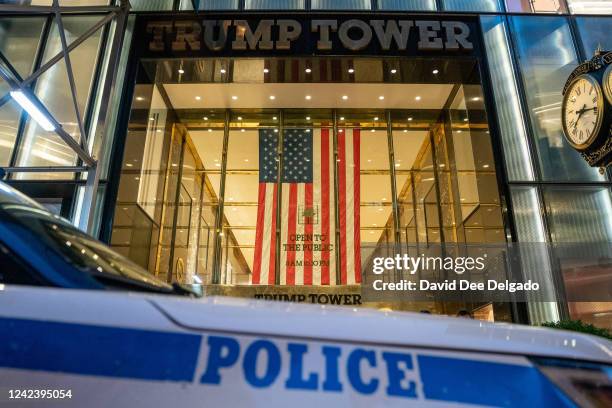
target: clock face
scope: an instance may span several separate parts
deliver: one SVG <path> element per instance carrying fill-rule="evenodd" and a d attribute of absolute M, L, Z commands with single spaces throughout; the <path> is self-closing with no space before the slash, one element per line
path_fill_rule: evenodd
<path fill-rule="evenodd" d="M 603 77 L 603 81 L 604 93 L 606 97 L 609 104 L 612 104 L 612 64 L 610 65 L 609 65 L 605 72 Z"/>
<path fill-rule="evenodd" d="M 603 99 L 603 93 L 596 79 L 589 75 L 582 75 L 572 82 L 564 95 L 562 117 L 564 132 L 569 142 L 574 148 L 582 150 L 588 147 L 597 136 L 601 127 L 604 112 Z"/>

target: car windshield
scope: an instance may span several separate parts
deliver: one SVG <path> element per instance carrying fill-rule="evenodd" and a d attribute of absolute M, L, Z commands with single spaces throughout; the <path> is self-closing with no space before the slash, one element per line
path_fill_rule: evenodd
<path fill-rule="evenodd" d="M 82 270 L 95 276 L 112 276 L 122 279 L 132 280 L 139 284 L 166 290 L 173 290 L 171 286 L 155 278 L 145 270 L 131 261 L 118 254 L 104 244 L 85 234 L 61 218 L 43 210 L 22 205 L 14 204 L 0 205 L 0 208 L 14 220 L 34 233 L 48 247 L 62 256 L 65 260 L 78 269 Z"/>

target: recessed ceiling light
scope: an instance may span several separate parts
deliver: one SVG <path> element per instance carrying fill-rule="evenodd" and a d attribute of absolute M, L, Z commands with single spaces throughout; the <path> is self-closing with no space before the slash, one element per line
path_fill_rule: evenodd
<path fill-rule="evenodd" d="M 371 129 L 372 134 L 374 131 L 375 133 L 375 129 Z"/>
<path fill-rule="evenodd" d="M 269 69 L 268 68 L 264 68 L 263 71 L 265 73 L 269 73 Z"/>
<path fill-rule="evenodd" d="M 145 99 L 145 98 L 141 96 L 137 96 L 136 99 L 138 101 L 144 101 Z"/>
<path fill-rule="evenodd" d="M 306 68 L 305 71 L 307 73 L 311 73 L 312 72 L 311 68 Z"/>
<path fill-rule="evenodd" d="M 384 100 L 385 98 L 385 97 L 381 95 L 381 96 L 378 97 L 379 100 Z"/>
<path fill-rule="evenodd" d="M 274 132 L 277 133 L 278 133 L 278 129 L 274 129 Z"/>
<path fill-rule="evenodd" d="M 457 133 L 462 133 L 462 130 L 458 130 Z"/>
<path fill-rule="evenodd" d="M 269 98 L 271 100 L 275 100 L 276 97 L 274 95 L 270 95 Z"/>
<path fill-rule="evenodd" d="M 480 101 L 480 97 L 474 97 L 473 96 L 472 101 Z"/>
<path fill-rule="evenodd" d="M 149 119 L 150 121 L 154 121 L 155 120 L 154 117 L 150 117 Z"/>
<path fill-rule="evenodd" d="M 195 99 L 199 101 L 200 99 L 201 101 L 201 97 L 199 96 L 195 96 Z"/>
<path fill-rule="evenodd" d="M 221 70 L 220 68 L 220 73 L 223 74 L 227 73 L 226 72 L 226 71 L 223 67 Z"/>
<path fill-rule="evenodd" d="M 231 95 L 232 100 L 237 100 L 238 98 L 238 96 L 234 96 L 236 95 L 232 96 Z"/>
<path fill-rule="evenodd" d="M 352 74 L 353 73 L 356 71 L 352 68 L 349 68 L 348 71 L 348 73 Z"/>
<path fill-rule="evenodd" d="M 202 118 L 206 121 L 209 119 L 207 118 L 209 117 L 205 116 Z"/>
<path fill-rule="evenodd" d="M 310 129 L 306 129 L 306 132 L 309 133 L 310 133 Z M 310 161 L 308 159 L 305 161 Z"/>
<path fill-rule="evenodd" d="M 394 74 L 398 71 L 395 69 L 391 69 L 390 73 L 391 71 L 391 74 Z"/>
<path fill-rule="evenodd" d="M 306 119 L 308 121 L 310 121 L 311 117 L 307 116 Z"/>
<path fill-rule="evenodd" d="M 343 100 L 347 100 L 348 98 L 348 96 L 347 95 L 343 95 L 342 98 Z"/>
<path fill-rule="evenodd" d="M 275 120 L 276 122 L 277 118 L 276 115 L 275 117 L 274 115 L 273 120 Z"/>
<path fill-rule="evenodd" d="M 464 118 L 464 122 L 468 122 L 468 118 Z"/>
<path fill-rule="evenodd" d="M 178 69 L 178 73 L 180 74 L 184 74 L 185 71 L 182 69 Z"/>
<path fill-rule="evenodd" d="M 343 129 L 339 129 L 339 132 L 342 133 L 343 131 Z"/>
<path fill-rule="evenodd" d="M 241 129 L 241 132 L 245 132 L 245 129 Z"/>
<path fill-rule="evenodd" d="M 485 169 L 490 167 L 488 166 L 490 165 L 486 164 L 482 166 L 484 167 L 482 168 L 486 168 Z"/>
<path fill-rule="evenodd" d="M 312 96 L 311 98 L 311 95 L 306 95 L 305 98 L 307 100 L 311 100 Z"/>
<path fill-rule="evenodd" d="M 374 121 L 378 121 L 379 119 L 379 117 L 374 117 Z"/>
<path fill-rule="evenodd" d="M 400 163 L 396 163 L 395 166 L 395 167 L 399 167 L 402 165 Z"/>
<path fill-rule="evenodd" d="M 421 100 L 421 96 L 416 96 L 415 99 L 416 101 L 420 101 Z"/>
<path fill-rule="evenodd" d="M 414 118 L 410 117 L 409 116 L 408 121 L 413 121 L 413 119 Z"/>
<path fill-rule="evenodd" d="M 405 129 L 404 128 L 403 132 L 406 133 L 409 131 Z"/>
<path fill-rule="evenodd" d="M 439 70 L 437 69 L 435 69 L 431 72 L 435 75 L 437 75 L 439 72 Z"/>
<path fill-rule="evenodd" d="M 238 115 L 237 120 L 242 121 L 243 118 L 240 116 L 239 117 Z"/>
<path fill-rule="evenodd" d="M 244 159 L 244 162 L 249 162 L 249 161 L 248 157 L 247 159 Z"/>
<path fill-rule="evenodd" d="M 340 117 L 339 119 L 340 121 L 344 121 L 346 119 L 344 117 Z"/>
<path fill-rule="evenodd" d="M 208 132 L 212 132 L 212 128 L 211 130 L 209 127 Z"/>

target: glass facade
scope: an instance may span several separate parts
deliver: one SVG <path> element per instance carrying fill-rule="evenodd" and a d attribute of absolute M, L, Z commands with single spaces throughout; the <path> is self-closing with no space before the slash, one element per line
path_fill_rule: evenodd
<path fill-rule="evenodd" d="M 131 23 L 152 11 L 205 10 L 261 10 L 261 15 L 279 10 L 353 11 L 365 19 L 379 12 L 428 12 L 477 15 L 482 36 L 482 61 L 458 58 L 360 58 L 356 57 L 184 58 L 132 61 L 138 68 L 127 65 L 130 43 L 138 43 L 140 34 L 129 25 L 119 78 L 127 93 L 114 96 L 111 111 L 114 131 L 106 141 L 90 140 L 102 157 L 99 209 L 100 236 L 120 252 L 165 280 L 232 287 L 257 284 L 282 285 L 358 285 L 358 256 L 367 257 L 386 244 L 535 242 L 540 243 L 612 243 L 611 173 L 593 169 L 566 143 L 561 126 L 561 90 L 570 72 L 598 48 L 611 49 L 612 1 L 532 0 L 367 0 L 321 1 L 310 0 L 132 1 Z M 74 152 L 53 133 L 40 129 L 7 94 L 11 86 L 0 79 L 0 166 L 71 166 L 81 164 Z M 0 14 L 0 52 L 24 79 L 60 50 L 58 27 L 52 15 L 18 16 Z M 536 251 L 522 260 L 524 270 L 539 270 L 553 282 L 548 289 L 560 301 L 526 305 L 531 324 L 572 316 L 611 328 L 610 303 L 565 303 L 563 293 L 575 284 L 565 278 L 567 265 L 555 265 L 546 253 Z M 71 52 L 80 109 L 89 132 L 96 114 L 99 67 L 103 62 L 109 33 L 101 29 Z M 65 62 L 61 61 L 29 86 L 75 140 L 82 140 L 67 81 Z M 84 184 L 74 173 L 11 173 L 9 182 L 69 182 Z M 100 17 L 83 12 L 63 19 L 68 42 L 74 41 Z M 326 170 L 313 168 L 310 190 L 285 180 L 289 172 L 311 167 L 326 161 Z M 290 248 L 301 243 L 329 249 L 323 252 L 298 253 Z M 311 147 L 313 155 L 287 161 L 301 143 Z M 511 318 L 508 305 L 494 305 L 496 319 Z M 72 218 L 78 220 L 80 203 L 74 199 Z M 65 1 L 61 5 L 82 6 L 93 2 Z M 452 313 L 436 304 L 428 309 Z M 270 158 L 263 153 L 266 146 L 275 152 Z M 262 244 L 261 233 L 274 236 Z M 27 3 L 48 6 L 51 1 Z"/>

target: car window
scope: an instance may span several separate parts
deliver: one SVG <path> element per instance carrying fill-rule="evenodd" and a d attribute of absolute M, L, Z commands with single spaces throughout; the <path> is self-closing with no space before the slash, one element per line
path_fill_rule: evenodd
<path fill-rule="evenodd" d="M 33 271 L 13 254 L 7 247 L 0 243 L 0 283 L 5 284 L 36 285 L 40 284 L 40 280 L 34 275 Z"/>
<path fill-rule="evenodd" d="M 135 280 L 147 285 L 170 290 L 172 287 L 157 279 L 139 266 L 126 258 L 118 254 L 104 244 L 85 234 L 60 218 L 40 209 L 19 205 L 2 205 L 2 210 L 14 220 L 34 233 L 49 248 L 62 256 L 65 260 L 78 269 L 94 274 L 109 274 L 128 279 Z"/>

